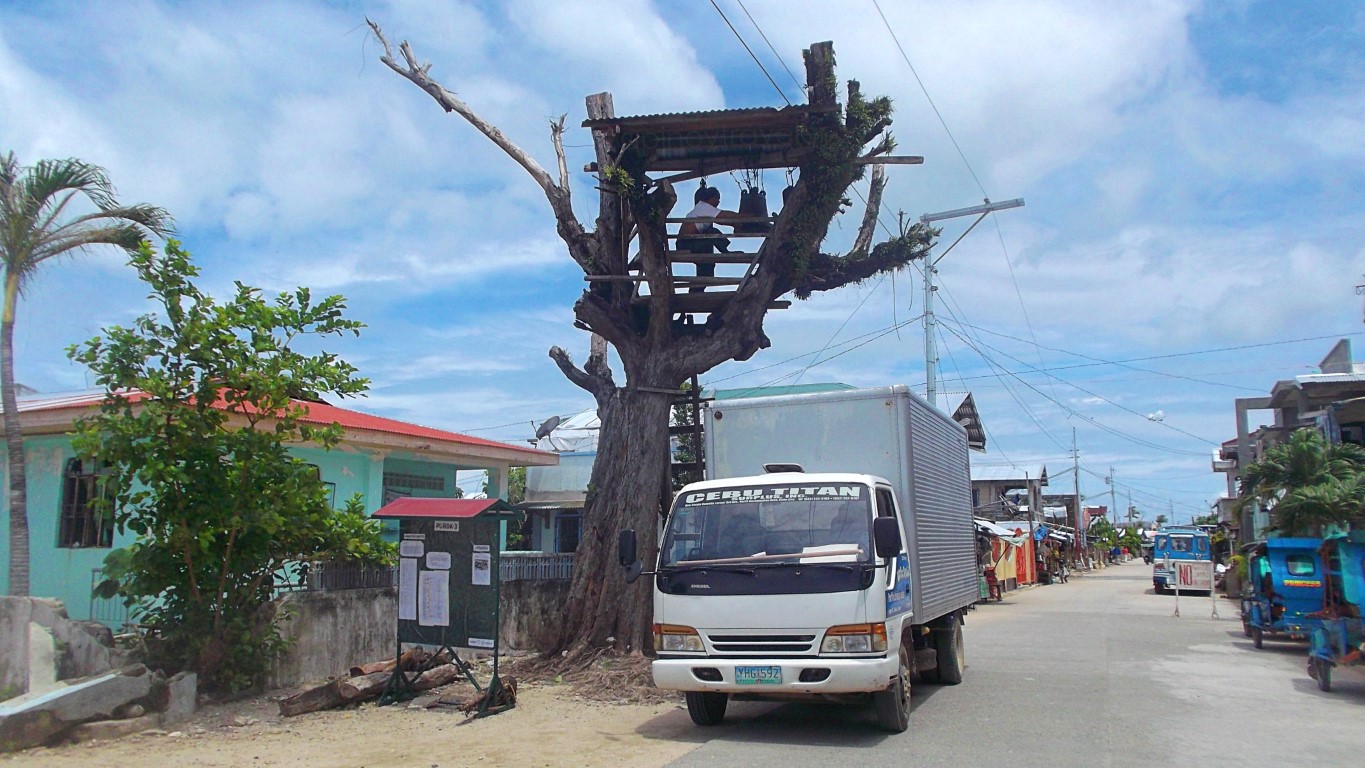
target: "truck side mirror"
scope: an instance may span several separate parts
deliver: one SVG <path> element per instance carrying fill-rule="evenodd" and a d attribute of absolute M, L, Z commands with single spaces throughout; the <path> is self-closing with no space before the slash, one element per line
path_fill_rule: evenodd
<path fill-rule="evenodd" d="M 618 562 L 621 567 L 628 567 L 638 560 L 636 535 L 634 529 L 624 529 L 619 532 L 618 539 Z"/>
<path fill-rule="evenodd" d="M 901 548 L 901 534 L 899 522 L 893 517 L 876 517 L 873 522 L 873 537 L 876 554 L 879 559 L 891 559 L 897 557 Z"/>
<path fill-rule="evenodd" d="M 635 531 L 631 529 L 624 529 L 619 532 L 618 539 L 618 562 L 625 570 L 624 581 L 629 584 L 634 583 L 643 573 L 643 566 L 637 556 L 637 543 Z"/>

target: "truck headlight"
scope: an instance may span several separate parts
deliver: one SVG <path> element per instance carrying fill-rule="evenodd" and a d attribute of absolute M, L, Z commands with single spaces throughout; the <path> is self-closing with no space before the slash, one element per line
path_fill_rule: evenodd
<path fill-rule="evenodd" d="M 694 628 L 686 626 L 665 624 L 653 624 L 652 629 L 655 650 L 666 652 L 704 652 L 705 648 L 698 634 Z"/>
<path fill-rule="evenodd" d="M 841 625 L 828 628 L 821 646 L 821 653 L 857 653 L 884 652 L 887 648 L 887 637 L 884 623 L 873 623 L 869 624 Z"/>

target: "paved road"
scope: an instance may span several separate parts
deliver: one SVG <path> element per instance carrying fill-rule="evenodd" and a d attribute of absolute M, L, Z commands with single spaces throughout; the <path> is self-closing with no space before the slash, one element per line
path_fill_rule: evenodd
<path fill-rule="evenodd" d="M 1212 619 L 1209 598 L 1181 597 L 1181 618 L 1172 617 L 1175 597 L 1152 594 L 1149 568 L 1138 561 L 1072 579 L 1068 584 L 1014 591 L 1000 604 L 979 607 L 968 615 L 965 639 L 968 670 L 961 686 L 915 686 L 910 731 L 896 735 L 879 733 L 870 709 L 824 705 L 732 703 L 725 724 L 705 731 L 709 740 L 673 766 L 782 766 L 786 768 L 858 764 L 934 766 L 1160 766 L 1365 765 L 1365 677 L 1337 674 L 1332 694 L 1321 693 L 1305 672 L 1304 644 L 1271 642 L 1258 652 L 1242 634 L 1235 604 L 1219 600 L 1220 621 Z"/>

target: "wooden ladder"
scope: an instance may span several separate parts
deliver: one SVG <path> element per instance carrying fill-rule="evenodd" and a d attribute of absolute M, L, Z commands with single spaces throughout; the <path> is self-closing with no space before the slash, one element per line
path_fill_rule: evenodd
<path fill-rule="evenodd" d="M 724 308 L 756 270 L 767 232 L 737 232 L 729 234 L 709 235 L 688 235 L 690 239 L 723 241 L 744 238 L 756 241 L 754 251 L 719 253 L 696 253 L 685 250 L 670 249 L 665 252 L 670 264 L 670 274 L 677 264 L 727 266 L 745 265 L 744 273 L 721 276 L 672 275 L 673 294 L 671 303 L 674 312 L 684 315 L 703 315 L 719 311 Z M 586 275 L 587 282 L 645 283 L 646 279 L 641 273 L 618 276 Z M 744 217 L 725 220 L 734 224 L 757 223 L 772 224 L 777 217 Z M 768 309 L 785 309 L 791 306 L 790 300 L 776 300 L 768 303 Z M 680 224 L 691 220 L 684 218 L 669 218 L 664 221 L 669 224 Z M 637 296 L 633 301 L 638 304 L 646 304 L 649 296 Z M 666 238 L 675 242 L 680 235 L 671 232 Z M 729 290 L 707 290 L 712 288 L 721 288 Z"/>

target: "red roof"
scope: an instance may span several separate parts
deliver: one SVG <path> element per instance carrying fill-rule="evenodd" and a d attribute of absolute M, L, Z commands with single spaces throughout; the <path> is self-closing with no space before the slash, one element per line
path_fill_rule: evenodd
<path fill-rule="evenodd" d="M 492 509 L 495 513 L 489 517 L 502 516 L 496 513 L 515 515 L 517 511 L 502 499 L 469 499 L 401 497 L 387 504 L 371 515 L 378 518 L 467 519 L 477 517 Z"/>
<path fill-rule="evenodd" d="M 368 414 L 323 403 L 295 400 L 295 404 L 304 406 L 308 412 L 302 420 L 308 423 L 326 425 L 337 423 L 349 432 L 360 430 L 474 446 L 497 448 L 532 455 L 551 455 L 542 451 Z M 105 397 L 104 392 L 84 392 L 62 395 L 42 395 L 18 400 L 19 413 L 44 411 L 83 410 L 100 405 Z M 124 394 L 130 400 L 137 401 L 146 397 L 145 393 L 135 391 Z M 221 400 L 213 405 L 218 408 L 225 408 L 225 403 Z"/>

